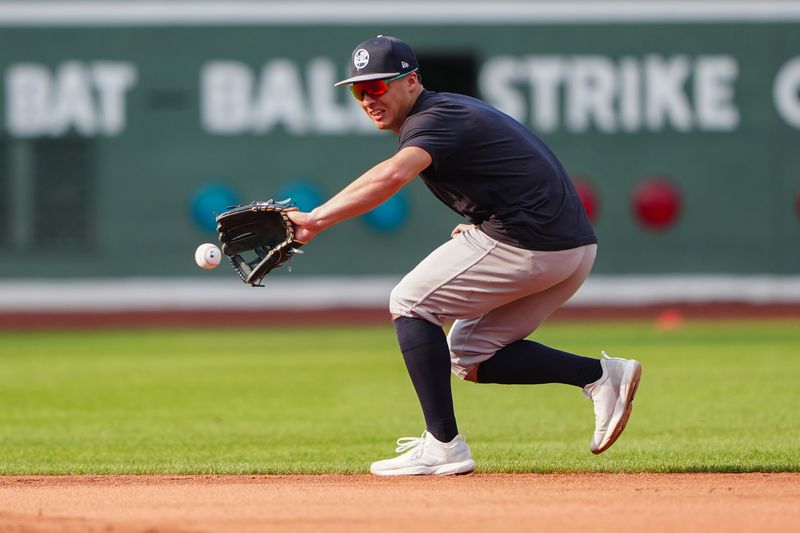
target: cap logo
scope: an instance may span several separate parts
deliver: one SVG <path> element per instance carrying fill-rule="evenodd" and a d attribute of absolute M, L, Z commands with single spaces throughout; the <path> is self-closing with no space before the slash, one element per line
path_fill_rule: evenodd
<path fill-rule="evenodd" d="M 369 54 L 367 50 L 362 48 L 356 51 L 354 55 L 353 60 L 356 69 L 360 70 L 367 66 L 369 62 Z"/>
<path fill-rule="evenodd" d="M 403 61 L 401 61 L 401 67 L 404 69 L 409 67 L 409 64 L 407 62 Z"/>

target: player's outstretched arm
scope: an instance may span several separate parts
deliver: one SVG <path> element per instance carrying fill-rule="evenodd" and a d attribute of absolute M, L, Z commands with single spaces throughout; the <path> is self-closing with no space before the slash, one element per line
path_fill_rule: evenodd
<path fill-rule="evenodd" d="M 307 213 L 295 211 L 287 214 L 296 227 L 295 237 L 298 241 L 307 242 L 314 238 L 318 233 L 344 220 L 367 212 L 384 202 L 431 164 L 433 158 L 424 150 L 417 147 L 406 147 L 390 158 L 376 165 L 352 182 L 324 204 Z"/>

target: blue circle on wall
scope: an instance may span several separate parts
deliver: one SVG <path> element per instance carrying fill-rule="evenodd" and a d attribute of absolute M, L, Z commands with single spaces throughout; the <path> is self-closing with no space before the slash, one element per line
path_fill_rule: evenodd
<path fill-rule="evenodd" d="M 316 186 L 310 183 L 302 181 L 288 182 L 280 188 L 275 199 L 276 200 L 284 200 L 290 198 L 300 211 L 307 212 L 312 210 L 323 203 L 323 199 L 322 194 Z"/>
<path fill-rule="evenodd" d="M 195 193 L 191 203 L 191 210 L 192 218 L 197 225 L 204 231 L 216 233 L 216 215 L 224 211 L 231 206 L 238 205 L 240 202 L 236 193 L 230 186 L 220 183 L 214 183 L 202 186 Z"/>
<path fill-rule="evenodd" d="M 396 194 L 379 206 L 363 215 L 365 221 L 372 229 L 382 233 L 395 231 L 402 227 L 408 217 L 408 202 L 405 195 L 401 191 Z"/>

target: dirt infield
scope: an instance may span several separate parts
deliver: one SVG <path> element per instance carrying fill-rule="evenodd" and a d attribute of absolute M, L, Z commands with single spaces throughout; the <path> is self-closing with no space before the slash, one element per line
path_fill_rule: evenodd
<path fill-rule="evenodd" d="M 387 479 L 357 475 L 289 476 L 179 476 L 0 477 L 0 532 L 88 531 L 131 532 L 213 531 L 218 532 L 281 531 L 303 532 L 402 531 L 489 531 L 498 532 L 537 531 L 727 531 L 800 531 L 800 473 L 776 474 L 485 474 L 445 478 L 409 478 Z"/>

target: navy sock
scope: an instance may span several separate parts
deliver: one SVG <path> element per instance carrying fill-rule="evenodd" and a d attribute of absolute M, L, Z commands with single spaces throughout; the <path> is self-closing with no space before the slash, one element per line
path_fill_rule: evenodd
<path fill-rule="evenodd" d="M 562 383 L 582 387 L 599 379 L 602 375 L 602 368 L 599 360 L 580 356 L 554 349 L 532 341 L 520 340 L 505 346 L 489 359 L 478 366 L 477 383 L 527 384 Z"/>
<path fill-rule="evenodd" d="M 408 372 L 417 394 L 424 415 L 427 431 L 441 442 L 450 442 L 458 433 L 453 403 L 450 379 L 450 354 L 445 334 L 442 328 L 422 319 L 404 317 L 400 317 L 394 320 L 397 337 Z"/>

